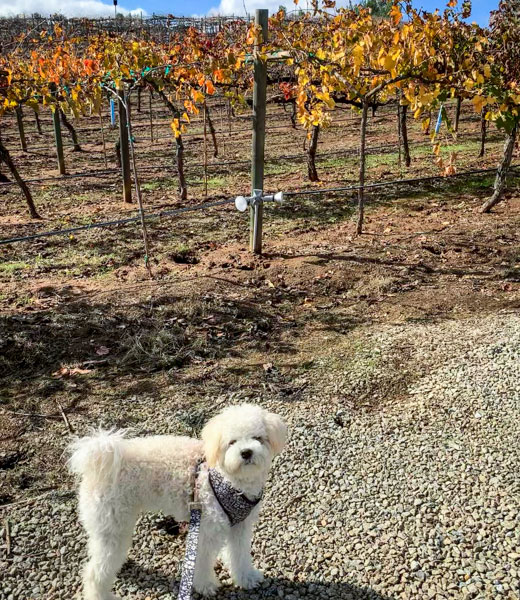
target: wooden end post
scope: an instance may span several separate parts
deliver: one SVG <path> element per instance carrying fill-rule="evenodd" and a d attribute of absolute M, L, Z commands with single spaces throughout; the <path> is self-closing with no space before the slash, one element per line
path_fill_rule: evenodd
<path fill-rule="evenodd" d="M 254 70 L 253 109 L 252 163 L 251 177 L 252 181 L 252 192 L 256 189 L 263 190 L 264 182 L 264 157 L 265 135 L 267 65 L 259 55 L 261 44 L 266 43 L 268 39 L 268 9 L 256 9 L 255 24 L 262 28 L 262 39 L 255 47 Z M 261 201 L 250 208 L 250 250 L 256 254 L 261 254 L 262 248 L 263 206 Z"/>
<path fill-rule="evenodd" d="M 126 96 L 124 86 L 120 85 L 118 88 L 118 102 L 119 124 L 120 145 L 121 165 L 123 185 L 123 200 L 128 203 L 132 201 L 131 188 L 131 180 L 130 163 L 128 130 L 126 105 L 125 107 Z"/>
<path fill-rule="evenodd" d="M 56 148 L 58 164 L 59 171 L 61 175 L 65 175 L 66 173 L 64 157 L 63 144 L 61 130 L 60 112 L 60 108 L 57 102 L 53 107 L 53 125 Z"/>

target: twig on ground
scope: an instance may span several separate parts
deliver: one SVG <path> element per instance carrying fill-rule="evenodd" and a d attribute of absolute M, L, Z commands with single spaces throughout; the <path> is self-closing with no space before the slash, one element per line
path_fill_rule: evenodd
<path fill-rule="evenodd" d="M 38 413 L 30 413 L 13 411 L 9 410 L 8 412 L 13 415 L 17 416 L 32 417 L 48 419 L 52 419 L 55 420 L 60 418 L 59 416 L 55 415 L 49 415 Z"/>
<path fill-rule="evenodd" d="M 65 423 L 70 434 L 74 434 L 74 431 L 65 412 L 64 411 L 62 406 L 58 400 L 56 398 L 56 403 L 60 411 L 62 417 Z"/>
<path fill-rule="evenodd" d="M 97 360 L 88 360 L 83 362 L 78 365 L 81 367 L 94 365 L 98 365 L 102 364 L 107 363 L 109 359 L 101 359 Z"/>
<path fill-rule="evenodd" d="M 43 494 L 24 500 L 17 501 L 9 504 L 0 505 L 0 511 L 5 510 L 3 509 L 10 508 L 16 506 L 26 505 L 34 503 L 43 498 L 55 492 L 55 487 L 54 489 Z"/>
<path fill-rule="evenodd" d="M 6 556 L 9 557 L 11 553 L 11 544 L 10 527 L 9 520 L 5 518 L 5 529 L 6 549 Z"/>

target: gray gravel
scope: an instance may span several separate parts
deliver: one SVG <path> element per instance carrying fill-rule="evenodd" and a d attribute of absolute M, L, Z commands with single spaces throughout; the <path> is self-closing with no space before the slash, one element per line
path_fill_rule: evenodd
<path fill-rule="evenodd" d="M 256 562 L 268 577 L 262 589 L 248 594 L 226 585 L 219 597 L 254 600 L 258 598 L 415 599 L 520 599 L 520 528 L 518 524 L 520 501 L 520 317 L 503 315 L 477 320 L 383 328 L 363 334 L 355 345 L 316 362 L 306 394 L 293 402 L 270 397 L 255 399 L 285 416 L 290 425 L 291 438 L 272 475 L 255 541 Z M 79 586 L 79 567 L 85 556 L 83 533 L 75 517 L 75 499 L 66 491 L 0 512 L 0 600 L 73 598 Z M 173 535 L 161 515 L 146 515 L 139 522 L 130 559 L 117 582 L 117 593 L 127 599 L 175 599 L 177 580 L 184 547 L 184 535 Z M 5 517 L 11 525 L 11 554 L 6 560 Z"/>

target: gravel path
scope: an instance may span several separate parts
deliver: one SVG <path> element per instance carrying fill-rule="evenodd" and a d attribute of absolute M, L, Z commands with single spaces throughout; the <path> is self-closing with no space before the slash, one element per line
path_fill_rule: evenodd
<path fill-rule="evenodd" d="M 503 315 L 484 319 L 386 328 L 366 333 L 354 357 L 338 354 L 334 360 L 345 361 L 342 369 L 327 369 L 327 358 L 317 363 L 306 396 L 291 402 L 265 397 L 261 402 L 284 415 L 290 424 L 290 441 L 273 472 L 255 541 L 256 562 L 268 576 L 263 588 L 250 594 L 226 586 L 218 597 L 254 600 L 263 598 L 404 599 L 520 598 L 520 528 L 518 524 L 520 501 L 520 317 Z M 84 535 L 75 518 L 75 499 L 66 491 L 0 512 L 0 600 L 73 598 L 79 586 L 79 566 L 84 558 Z M 171 524 L 159 515 L 148 515 L 140 520 L 129 562 L 125 566 L 117 583 L 118 593 L 126 599 L 174 599 L 184 546 L 184 535 L 174 535 Z M 10 523 L 10 556 L 6 559 L 5 517 Z M 368 398 L 367 406 L 353 409 L 351 399 L 357 397 Z"/>

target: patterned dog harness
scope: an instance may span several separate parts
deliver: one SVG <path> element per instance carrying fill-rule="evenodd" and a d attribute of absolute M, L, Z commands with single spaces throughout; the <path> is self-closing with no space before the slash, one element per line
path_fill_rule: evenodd
<path fill-rule="evenodd" d="M 261 493 L 259 497 L 254 500 L 250 500 L 243 492 L 233 487 L 216 469 L 211 468 L 208 470 L 209 482 L 213 492 L 222 509 L 229 519 L 231 526 L 238 524 L 247 518 L 255 506 L 261 501 L 263 493 Z"/>

